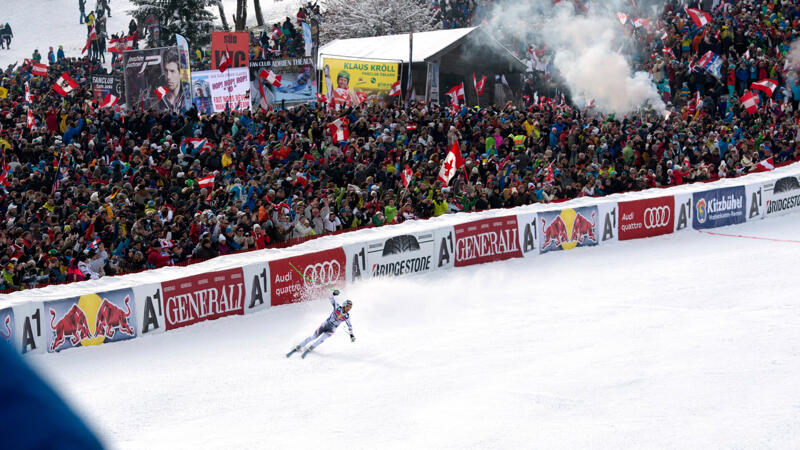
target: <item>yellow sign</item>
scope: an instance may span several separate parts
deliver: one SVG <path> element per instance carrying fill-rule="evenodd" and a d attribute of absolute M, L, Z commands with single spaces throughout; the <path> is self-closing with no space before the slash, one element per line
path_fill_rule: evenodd
<path fill-rule="evenodd" d="M 8 91 L 6 88 L 2 87 L 0 87 L 0 99 L 4 99 L 7 98 Z"/>
<path fill-rule="evenodd" d="M 321 87 L 322 93 L 328 96 L 329 90 L 340 88 L 349 91 L 362 92 L 368 94 L 387 94 L 392 86 L 398 79 L 399 64 L 395 62 L 359 60 L 347 60 L 324 57 L 323 62 L 323 73 L 325 80 Z"/>

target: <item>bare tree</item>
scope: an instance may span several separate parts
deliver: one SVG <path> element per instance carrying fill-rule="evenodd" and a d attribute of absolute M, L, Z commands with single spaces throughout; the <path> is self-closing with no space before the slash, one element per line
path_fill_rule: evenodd
<path fill-rule="evenodd" d="M 237 0 L 237 8 L 236 13 L 233 18 L 234 20 L 235 31 L 246 31 L 247 9 L 247 0 Z"/>
<path fill-rule="evenodd" d="M 260 5 L 260 0 L 254 0 L 254 7 L 256 16 L 257 24 L 260 27 L 264 25 L 264 21 L 262 11 Z"/>
<path fill-rule="evenodd" d="M 219 16 L 221 20 L 223 25 L 223 29 L 227 31 L 230 30 L 230 29 L 224 9 L 223 5 L 222 0 L 217 0 L 217 4 L 219 12 Z"/>
<path fill-rule="evenodd" d="M 341 38 L 369 37 L 414 32 L 428 31 L 440 28 L 439 21 L 431 8 L 429 0 L 323 0 L 324 20 L 329 26 L 321 27 L 320 34 L 320 39 L 322 43 Z"/>

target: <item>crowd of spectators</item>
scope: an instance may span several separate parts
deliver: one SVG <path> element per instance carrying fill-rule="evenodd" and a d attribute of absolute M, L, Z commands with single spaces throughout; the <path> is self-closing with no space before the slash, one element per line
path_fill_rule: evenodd
<path fill-rule="evenodd" d="M 62 58 L 53 62 L 46 78 L 33 76 L 30 65 L 8 67 L 2 74 L 7 96 L 0 99 L 0 146 L 3 151 L 0 202 L 0 288 L 7 289 L 99 277 L 188 262 L 366 226 L 378 226 L 451 213 L 556 201 L 735 176 L 754 170 L 756 163 L 771 156 L 776 163 L 800 160 L 798 133 L 800 89 L 784 66 L 789 41 L 797 34 L 797 8 L 770 3 L 752 8 L 738 4 L 715 11 L 713 24 L 701 32 L 668 4 L 662 19 L 669 38 L 661 40 L 662 30 L 631 29 L 630 35 L 641 55 L 639 67 L 650 70 L 669 103 L 669 118 L 647 108 L 626 117 L 613 117 L 555 102 L 532 102 L 539 79 L 530 79 L 523 92 L 527 101 L 453 111 L 448 107 L 412 102 L 407 106 L 369 104 L 334 112 L 306 105 L 284 110 L 201 115 L 194 109 L 178 114 L 102 109 L 93 104 L 86 77 L 102 68 L 88 59 Z M 688 72 L 686 66 L 708 47 L 720 52 L 737 77 L 737 66 L 756 67 L 754 80 L 769 74 L 784 86 L 757 114 L 748 114 L 737 100 L 747 82 L 729 87 L 700 72 Z M 442 160 L 456 143 L 467 164 L 447 186 L 436 180 Z M 64 100 L 50 89 L 62 71 L 70 74 L 81 85 Z M 333 144 L 328 125 L 342 116 L 349 120 L 350 140 Z M 184 153 L 180 145 L 185 137 L 203 137 L 210 147 Z M 399 174 L 408 166 L 414 179 L 406 189 Z M 663 44 L 671 45 L 676 56 L 663 56 Z M 25 102 L 25 82 L 30 86 L 32 101 Z M 215 179 L 209 188 L 199 182 L 210 175 Z M 687 50 L 682 45 L 687 36 L 694 36 Z M 696 92 L 705 100 L 699 107 Z M 28 126 L 28 109 L 34 122 Z"/>

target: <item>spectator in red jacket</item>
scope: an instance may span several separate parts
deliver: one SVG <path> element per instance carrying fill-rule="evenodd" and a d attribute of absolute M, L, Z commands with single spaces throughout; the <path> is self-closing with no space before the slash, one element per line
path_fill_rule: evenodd
<path fill-rule="evenodd" d="M 156 268 L 163 267 L 170 264 L 170 257 L 166 255 L 161 252 L 161 245 L 159 241 L 155 240 L 152 245 L 148 253 L 147 263 Z"/>

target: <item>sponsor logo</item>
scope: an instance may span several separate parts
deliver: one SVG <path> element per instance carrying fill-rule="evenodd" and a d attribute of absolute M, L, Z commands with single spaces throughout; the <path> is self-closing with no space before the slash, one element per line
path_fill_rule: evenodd
<path fill-rule="evenodd" d="M 516 216 L 491 219 L 485 219 L 455 226 L 456 239 L 455 244 L 455 267 L 501 260 L 516 257 L 523 257 L 519 245 L 518 233 L 519 231 Z"/>
<path fill-rule="evenodd" d="M 11 339 L 12 335 L 12 330 L 10 325 L 11 321 L 11 316 L 6 316 L 4 321 L 2 325 L 3 327 L 0 331 L 0 337 L 7 340 Z"/>
<path fill-rule="evenodd" d="M 620 214 L 619 229 L 619 240 L 625 240 L 643 238 L 656 236 L 673 232 L 673 213 L 674 197 L 668 196 L 623 202 L 619 203 Z"/>
<path fill-rule="evenodd" d="M 303 273 L 304 281 L 304 286 L 311 288 L 322 287 L 333 284 L 341 278 L 341 266 L 339 262 L 335 260 L 327 261 L 306 266 Z"/>
<path fill-rule="evenodd" d="M 741 223 L 745 221 L 745 189 L 743 186 L 735 187 L 714 189 L 710 191 L 693 193 L 693 198 L 695 214 L 694 221 L 694 227 L 698 229 L 711 228 Z"/>
<path fill-rule="evenodd" d="M 707 218 L 707 208 L 706 199 L 702 198 L 697 201 L 695 206 L 696 212 L 697 221 L 702 224 L 706 222 Z"/>
<path fill-rule="evenodd" d="M 667 206 L 662 206 L 660 207 L 653 207 L 645 209 L 644 214 L 644 227 L 647 229 L 653 229 L 667 226 L 671 224 L 671 209 Z"/>
<path fill-rule="evenodd" d="M 539 213 L 542 228 L 540 253 L 556 250 L 569 250 L 579 246 L 586 246 L 597 245 L 598 239 L 597 207 L 582 207 L 575 209 L 567 209 L 559 211 Z"/>
<path fill-rule="evenodd" d="M 431 266 L 431 256 L 426 256 L 409 259 L 387 263 L 373 264 L 372 269 L 372 276 L 384 276 L 388 275 L 395 276 L 405 274 L 421 272 L 430 270 Z"/>
<path fill-rule="evenodd" d="M 800 194 L 789 197 L 780 199 L 768 200 L 767 203 L 767 209 L 766 213 L 769 214 L 785 211 L 796 207 L 800 205 Z"/>
<path fill-rule="evenodd" d="M 766 201 L 766 213 L 767 215 L 785 212 L 800 206 L 800 192 L 800 182 L 797 177 L 784 177 L 776 181 L 772 189 L 772 198 Z"/>
<path fill-rule="evenodd" d="M 696 204 L 696 209 L 698 222 L 704 223 L 709 219 L 715 219 L 729 216 L 731 212 L 743 208 L 743 198 L 732 194 L 726 196 L 721 199 L 711 198 L 707 203 L 705 199 L 700 199 Z"/>
<path fill-rule="evenodd" d="M 76 346 L 81 340 L 90 338 L 92 333 L 89 329 L 87 319 L 83 310 L 75 303 L 58 321 L 55 321 L 56 313 L 54 309 L 50 308 L 51 319 L 50 326 L 55 335 L 50 347 L 50 352 L 54 351 L 64 343 L 66 338 L 69 338 L 73 346 Z"/>
<path fill-rule="evenodd" d="M 239 315 L 244 314 L 245 286 L 241 269 L 237 268 L 229 270 L 194 276 L 162 283 L 164 302 L 166 330 L 174 329 L 207 320 L 211 320 L 230 315 Z"/>
<path fill-rule="evenodd" d="M 89 294 L 76 298 L 47 302 L 47 310 L 51 317 L 49 328 L 49 351 L 53 352 L 76 346 L 88 346 L 132 338 L 136 336 L 134 315 L 132 313 L 132 291 L 127 289 L 97 294 Z"/>

